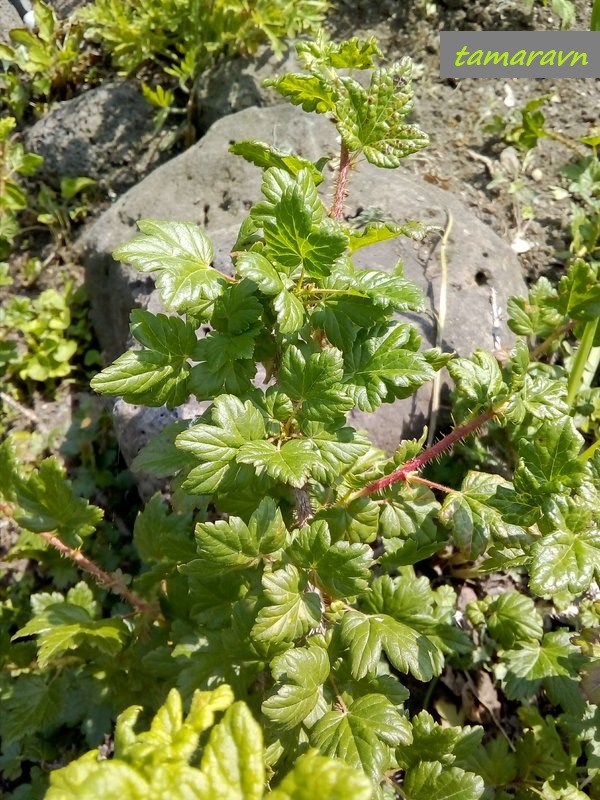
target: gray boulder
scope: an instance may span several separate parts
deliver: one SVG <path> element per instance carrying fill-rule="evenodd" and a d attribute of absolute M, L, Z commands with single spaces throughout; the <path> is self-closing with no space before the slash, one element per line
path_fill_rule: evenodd
<path fill-rule="evenodd" d="M 270 48 L 262 47 L 257 55 L 245 57 L 241 56 L 231 59 L 224 59 L 206 73 L 199 85 L 196 97 L 196 106 L 198 110 L 197 124 L 200 130 L 205 130 L 216 121 L 228 115 L 253 107 L 266 107 L 286 102 L 274 89 L 263 86 L 264 79 L 300 70 L 293 45 L 281 57 L 276 56 Z"/>
<path fill-rule="evenodd" d="M 26 133 L 25 148 L 43 156 L 44 162 L 36 175 L 55 188 L 59 187 L 61 177 L 87 176 L 99 181 L 104 188 L 120 192 L 139 181 L 159 158 L 158 148 L 151 144 L 155 110 L 143 97 L 137 86 L 126 82 L 115 82 L 92 89 L 72 99 L 57 104 Z"/>
<path fill-rule="evenodd" d="M 89 228 L 81 240 L 94 321 L 101 343 L 111 359 L 126 349 L 129 311 L 134 305 L 156 305 L 151 282 L 112 260 L 111 251 L 135 234 L 135 221 L 144 217 L 188 221 L 201 225 L 210 235 L 217 251 L 215 266 L 230 271 L 228 255 L 240 223 L 251 204 L 260 198 L 260 170 L 228 152 L 229 142 L 255 138 L 315 159 L 325 154 L 337 154 L 336 129 L 325 117 L 305 114 L 293 106 L 281 105 L 264 109 L 250 108 L 215 123 L 202 140 L 185 153 L 160 167 L 122 197 Z M 395 220 L 416 219 L 444 227 L 448 210 L 455 219 L 448 247 L 448 297 L 447 318 L 443 336 L 444 349 L 468 356 L 476 348 L 492 349 L 491 287 L 495 287 L 500 308 L 505 308 L 508 297 L 526 290 L 517 259 L 508 245 L 452 195 L 413 176 L 407 170 L 381 171 L 363 162 L 352 177 L 346 206 L 349 217 L 380 210 Z M 427 346 L 434 343 L 440 283 L 439 256 L 432 252 L 432 242 L 417 244 L 407 239 L 398 239 L 359 251 L 355 259 L 360 266 L 391 270 L 402 259 L 407 277 L 422 287 L 428 302 L 428 312 L 416 320 Z M 430 387 L 425 387 L 414 398 L 383 407 L 375 415 L 353 414 L 352 423 L 367 428 L 376 444 L 391 452 L 402 438 L 418 435 L 429 419 Z M 324 196 L 330 197 L 332 169 L 324 183 Z M 501 333 L 503 346 L 513 341 L 505 325 Z"/>

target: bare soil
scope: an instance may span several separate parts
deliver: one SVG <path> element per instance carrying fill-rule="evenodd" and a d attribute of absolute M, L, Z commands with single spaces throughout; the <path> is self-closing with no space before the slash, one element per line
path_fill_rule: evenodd
<path fill-rule="evenodd" d="M 555 199 L 556 186 L 565 186 L 561 168 L 576 157 L 573 151 L 552 139 L 542 139 L 523 169 L 523 154 L 515 154 L 499 136 L 486 129 L 496 116 L 517 120 L 519 110 L 531 99 L 547 94 L 552 98 L 543 108 L 548 128 L 575 140 L 599 124 L 600 79 L 514 79 L 508 80 L 474 79 L 452 80 L 439 78 L 439 31 L 444 30 L 530 30 L 558 29 L 560 21 L 540 4 L 527 14 L 525 0 L 473 1 L 452 0 L 424 1 L 381 0 L 376 5 L 368 0 L 338 0 L 330 24 L 333 38 L 375 35 L 386 56 L 393 60 L 407 54 L 414 60 L 415 109 L 413 120 L 430 135 L 431 147 L 411 159 L 411 168 L 427 180 L 455 193 L 516 250 L 528 248 L 519 255 L 526 279 L 530 282 L 543 274 L 556 279 L 564 268 L 558 254 L 568 248 L 567 218 L 570 201 Z M 591 3 L 587 0 L 577 0 L 577 28 L 588 29 Z M 507 183 L 500 188 L 489 188 L 494 173 L 507 175 Z M 530 194 L 533 199 L 534 218 L 530 220 L 521 219 Z M 509 183 L 515 179 L 524 184 L 517 196 L 508 192 Z"/>

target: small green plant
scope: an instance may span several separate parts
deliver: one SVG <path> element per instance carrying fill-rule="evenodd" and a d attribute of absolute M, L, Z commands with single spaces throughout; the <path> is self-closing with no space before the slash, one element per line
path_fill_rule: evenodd
<path fill-rule="evenodd" d="M 111 55 L 114 65 L 124 74 L 135 74 L 146 64 L 158 69 L 174 88 L 159 86 L 152 88 L 144 84 L 144 93 L 148 100 L 161 109 L 157 121 L 160 126 L 171 112 L 185 116 L 181 129 L 190 143 L 193 138 L 197 86 L 203 72 L 223 56 L 231 58 L 237 55 L 255 53 L 260 44 L 269 43 L 277 54 L 283 54 L 283 39 L 303 33 L 316 33 L 328 7 L 326 0 L 216 0 L 207 3 L 202 0 L 151 0 L 142 4 L 128 0 L 99 0 L 80 11 L 80 17 L 87 24 L 86 36 L 97 42 Z"/>
<path fill-rule="evenodd" d="M 16 121 L 12 116 L 0 120 L 0 259 L 4 259 L 10 254 L 14 240 L 20 231 L 19 214 L 28 207 L 28 198 L 19 180 L 19 176 L 33 176 L 43 161 L 42 157 L 35 154 L 26 152 L 21 144 L 15 141 L 11 135 L 16 126 Z"/>
<path fill-rule="evenodd" d="M 576 20 L 576 8 L 575 3 L 570 0 L 540 0 L 545 7 L 550 7 L 551 11 L 559 18 L 560 22 L 561 28 L 566 29 L 572 27 Z M 533 9 L 536 0 L 524 0 L 525 5 L 529 10 Z"/>
<path fill-rule="evenodd" d="M 69 336 L 72 323 L 71 312 L 72 288 L 68 286 L 60 292 L 53 289 L 44 290 L 34 301 L 24 296 L 12 296 L 0 312 L 0 374 L 4 376 L 16 376 L 23 381 L 45 383 L 54 379 L 67 376 L 73 368 L 71 361 L 77 349 L 77 340 Z"/>
<path fill-rule="evenodd" d="M 82 81 L 85 73 L 89 76 L 89 55 L 82 50 L 83 34 L 82 25 L 71 20 L 66 22 L 59 21 L 52 7 L 41 0 L 34 0 L 36 32 L 21 28 L 13 29 L 10 34 L 14 46 L 0 44 L 0 58 L 7 66 L 0 74 L 0 111 L 4 105 L 20 122 L 31 104 L 42 109 L 51 101 L 68 97 L 72 87 Z"/>
<path fill-rule="evenodd" d="M 511 327 L 521 338 L 501 361 L 481 350 L 464 359 L 421 347 L 417 329 L 399 314 L 423 310 L 422 293 L 401 274 L 355 267 L 352 254 L 369 244 L 400 236 L 423 237 L 429 230 L 422 223 L 372 221 L 358 229 L 344 219 L 344 201 L 352 171 L 362 159 L 389 169 L 427 144 L 426 134 L 405 120 L 412 107 L 411 61 L 381 67 L 375 41 L 334 44 L 321 39 L 296 46 L 305 71 L 277 78 L 271 84 L 292 103 L 333 118 L 342 141 L 332 200 L 325 206 L 319 194 L 326 159 L 314 163 L 256 141 L 234 143 L 231 149 L 263 169 L 262 198 L 249 212 L 233 249 L 234 277 L 214 270 L 212 245 L 203 230 L 189 223 L 143 220 L 138 236 L 118 249 L 115 257 L 154 277 L 167 314 L 135 309 L 131 329 L 138 344 L 93 378 L 94 389 L 136 404 L 176 407 L 192 395 L 211 404 L 198 419 L 172 423 L 137 456 L 135 467 L 158 477 L 173 476 L 170 505 L 157 493 L 137 516 L 132 534 L 136 553 L 103 546 L 102 511 L 77 495 L 55 458 L 28 472 L 16 463 L 8 442 L 0 446 L 1 509 L 23 529 L 14 553 L 35 555 L 51 574 L 77 566 L 93 585 L 63 575 L 63 592 L 31 592 L 31 618 L 6 600 L 1 608 L 7 646 L 1 651 L 3 763 L 13 777 L 26 767 L 40 786 L 39 764 L 60 758 L 71 763 L 51 775 L 48 799 L 105 795 L 115 797 L 263 798 L 305 800 L 308 796 L 440 800 L 598 798 L 595 630 L 600 616 L 593 594 L 600 569 L 600 452 L 576 427 L 582 376 L 552 358 L 567 343 L 578 360 L 600 315 L 597 267 L 578 258 L 556 288 L 545 281 L 510 306 Z M 370 412 L 412 394 L 446 365 L 456 385 L 455 428 L 427 448 L 422 438 L 403 442 L 392 455 L 384 454 L 346 420 L 352 408 Z M 515 454 L 511 478 L 473 469 L 456 485 L 442 485 L 423 474 L 436 459 L 491 423 L 503 428 Z M 476 697 L 492 686 L 492 701 L 479 701 L 487 729 L 451 718 L 438 678 L 448 687 L 460 681 Z M 471 579 L 498 572 L 511 589 L 490 595 L 482 581 L 459 613 L 457 558 Z M 150 729 L 138 734 L 133 704 L 145 706 Z M 350 75 L 355 68 L 372 72 L 367 89 Z M 113 739 L 104 740 L 118 716 L 113 759 L 107 759 Z M 82 734 L 92 750 L 80 758 Z M 259 364 L 267 380 L 255 385 Z M 544 715 L 530 702 L 543 701 Z"/>
<path fill-rule="evenodd" d="M 60 189 L 58 193 L 46 184 L 42 184 L 39 190 L 37 200 L 38 221 L 50 230 L 55 247 L 70 241 L 72 223 L 84 218 L 90 210 L 86 200 L 87 190 L 96 183 L 93 179 L 86 177 L 63 177 L 60 182 Z"/>

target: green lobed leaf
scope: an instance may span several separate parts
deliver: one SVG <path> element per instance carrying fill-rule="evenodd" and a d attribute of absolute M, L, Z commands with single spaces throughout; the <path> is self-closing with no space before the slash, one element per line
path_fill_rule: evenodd
<path fill-rule="evenodd" d="M 195 550 L 191 533 L 193 529 L 191 514 L 181 514 L 169 513 L 168 507 L 161 495 L 157 492 L 146 504 L 144 508 L 136 517 L 133 533 L 133 540 L 136 548 L 141 558 L 145 563 L 160 562 L 171 564 L 188 560 L 194 556 Z"/>
<path fill-rule="evenodd" d="M 413 329 L 409 325 L 394 322 L 369 331 L 356 340 L 352 349 L 344 355 L 345 369 L 344 382 L 352 398 L 360 410 L 373 412 L 383 403 L 409 396 L 425 382 L 432 379 L 435 373 L 422 354 L 414 351 L 418 343 L 414 339 Z"/>
<path fill-rule="evenodd" d="M 33 532 L 55 532 L 67 544 L 72 547 L 79 547 L 84 539 L 92 533 L 103 517 L 103 511 L 99 508 L 89 504 L 87 500 L 76 496 L 72 486 L 65 476 L 65 472 L 53 456 L 41 462 L 38 469 L 34 470 L 27 478 L 19 478 L 15 485 L 15 496 L 19 509 L 14 518 L 22 527 Z"/>
<path fill-rule="evenodd" d="M 305 322 L 305 310 L 304 306 L 297 296 L 286 289 L 282 289 L 275 297 L 273 301 L 273 308 L 276 314 L 280 332 L 284 334 L 289 334 L 294 333 L 301 329 Z"/>
<path fill-rule="evenodd" d="M 337 127 L 347 148 L 352 152 L 363 152 L 368 161 L 378 166 L 388 168 L 398 167 L 402 159 L 428 145 L 428 136 L 416 126 L 404 123 L 404 118 L 412 109 L 413 93 L 411 83 L 412 64 L 407 57 L 389 67 L 373 69 L 369 90 L 364 89 L 355 79 L 349 77 L 341 78 L 344 95 L 336 103 Z"/>
<path fill-rule="evenodd" d="M 410 743 L 412 739 L 410 724 L 382 694 L 367 694 L 355 700 L 344 709 L 336 709 L 325 714 L 316 724 L 311 732 L 310 741 L 318 747 L 323 754 L 340 758 L 352 766 L 361 769 L 378 785 L 390 759 L 389 748 Z"/>
<path fill-rule="evenodd" d="M 268 295 L 277 295 L 285 288 L 281 277 L 273 264 L 261 253 L 253 251 L 246 251 L 238 254 L 236 260 L 236 270 L 242 276 L 255 283 L 263 294 Z"/>
<path fill-rule="evenodd" d="M 516 527 L 503 521 L 502 516 L 497 509 L 489 505 L 490 498 L 494 496 L 499 485 L 506 486 L 507 482 L 497 475 L 470 471 L 464 479 L 460 490 L 447 495 L 438 518 L 452 531 L 455 543 L 469 558 L 474 560 L 484 553 L 492 539 L 510 539 Z"/>
<path fill-rule="evenodd" d="M 533 600 L 517 591 L 511 591 L 487 599 L 490 601 L 486 603 L 487 627 L 490 634 L 504 649 L 510 649 L 525 641 L 540 641 L 543 633 L 543 620 L 536 608 Z"/>
<path fill-rule="evenodd" d="M 573 594 L 580 594 L 588 588 L 595 574 L 600 568 L 600 529 L 590 530 L 557 530 L 545 536 L 531 547 L 532 560 L 530 566 L 530 587 L 538 596 L 551 596 L 565 590 Z"/>
<path fill-rule="evenodd" d="M 320 646 L 310 644 L 306 647 L 299 647 L 291 649 L 271 661 L 271 671 L 276 683 L 273 691 L 262 704 L 262 711 L 269 720 L 284 730 L 291 730 L 303 722 L 310 727 L 313 712 L 324 704 L 322 687 L 329 675 L 330 667 L 327 652 Z"/>
<path fill-rule="evenodd" d="M 258 469 L 264 468 L 267 474 L 274 480 L 283 482 L 300 489 L 306 483 L 317 457 L 308 441 L 296 439 L 287 441 L 279 447 L 268 441 L 257 441 L 247 442 L 242 445 L 237 453 L 236 458 L 239 463 L 251 464 Z"/>
<path fill-rule="evenodd" d="M 329 530 L 325 521 L 320 520 L 311 523 L 296 534 L 291 544 L 287 549 L 287 553 L 292 562 L 301 569 L 309 571 L 311 575 L 311 582 L 323 590 L 332 598 L 344 598 L 357 595 L 363 592 L 368 586 L 372 561 L 372 552 L 369 545 L 340 541 L 332 544 Z"/>
<path fill-rule="evenodd" d="M 134 336 L 146 349 L 128 351 L 92 379 L 91 386 L 98 392 L 114 396 L 122 396 L 126 402 L 156 407 L 165 404 L 171 408 L 182 404 L 189 395 L 188 380 L 190 373 L 189 359 L 193 354 L 196 344 L 195 328 L 176 316 L 156 315 L 144 310 L 136 309 L 131 313 L 131 330 Z"/>
<path fill-rule="evenodd" d="M 427 710 L 423 710 L 412 718 L 412 743 L 408 746 L 398 748 L 396 752 L 399 765 L 406 770 L 412 767 L 418 767 L 420 763 L 436 761 L 448 766 L 455 762 L 459 753 L 469 753 L 480 747 L 484 731 L 481 727 L 468 728 L 437 724 Z"/>
<path fill-rule="evenodd" d="M 457 767 L 447 767 L 436 761 L 424 761 L 408 770 L 403 781 L 403 793 L 407 800 L 478 800 L 484 793 L 484 782 L 480 776 L 473 773 L 469 773 Z"/>
<path fill-rule="evenodd" d="M 317 455 L 317 460 L 311 469 L 311 477 L 316 481 L 322 483 L 333 482 L 353 467 L 359 459 L 368 453 L 371 446 L 368 438 L 349 427 L 339 427 L 334 430 L 327 430 L 324 425 L 315 422 L 303 424 L 303 433 Z"/>
<path fill-rule="evenodd" d="M 238 470 L 235 459 L 242 446 L 249 441 L 262 440 L 265 435 L 264 418 L 250 401 L 243 402 L 233 395 L 222 395 L 215 398 L 211 411 L 212 424 L 202 423 L 191 427 L 176 438 L 176 445 L 199 461 L 200 465 L 192 469 L 188 475 L 184 487 L 198 494 L 211 493 L 221 487 L 225 479 L 233 482 Z"/>
<path fill-rule="evenodd" d="M 348 648 L 352 674 L 357 679 L 364 677 L 370 672 L 376 671 L 383 651 L 392 665 L 402 673 L 412 673 L 418 680 L 427 681 L 441 672 L 443 665 L 443 656 L 436 646 L 425 636 L 408 625 L 399 622 L 389 615 L 380 613 L 367 615 L 357 611 L 348 611 L 343 617 L 341 629 L 341 639 Z"/>
<path fill-rule="evenodd" d="M 575 320 L 594 320 L 600 318 L 600 282 L 597 264 L 593 265 L 580 257 L 573 261 L 566 275 L 562 277 L 558 285 L 558 300 L 557 305 L 559 310 L 563 315 Z"/>
<path fill-rule="evenodd" d="M 414 564 L 435 554 L 446 544 L 448 538 L 436 523 L 439 508 L 439 504 L 430 489 L 422 485 L 402 486 L 395 497 L 389 499 L 381 509 L 379 520 L 379 530 L 385 550 L 384 554 L 380 557 L 380 563 L 385 570 L 401 566 Z"/>
<path fill-rule="evenodd" d="M 385 223 L 370 223 L 360 230 L 351 230 L 348 248 L 348 252 L 352 254 L 363 247 L 403 236 L 406 236 L 417 241 L 422 240 L 430 232 L 430 227 L 420 221 L 412 220 L 408 220 L 401 224 L 389 222 Z"/>
<path fill-rule="evenodd" d="M 314 185 L 306 187 L 299 182 L 285 188 L 279 201 L 274 207 L 273 218 L 265 220 L 263 227 L 268 256 L 273 259 L 290 274 L 297 267 L 301 266 L 303 271 L 308 275 L 319 278 L 329 274 L 334 263 L 345 251 L 347 243 L 347 236 L 332 223 L 324 220 L 315 224 L 315 211 L 313 199 Z"/>
<path fill-rule="evenodd" d="M 309 171 L 316 185 L 322 182 L 323 176 L 320 170 L 310 161 L 257 140 L 245 140 L 247 141 L 236 142 L 229 147 L 229 151 L 264 169 L 274 167 L 286 170 L 292 175 L 297 175 L 300 170 L 305 169 Z"/>
<path fill-rule="evenodd" d="M 344 417 L 352 407 L 352 401 L 346 395 L 341 382 L 343 377 L 343 358 L 341 352 L 333 348 L 306 356 L 298 347 L 291 346 L 285 352 L 278 375 L 279 386 L 294 403 L 296 417 L 301 425 L 306 422 L 334 423 Z"/>
<path fill-rule="evenodd" d="M 210 266 L 214 255 L 212 245 L 204 233 L 198 226 L 188 223 L 146 219 L 137 223 L 142 234 L 117 249 L 113 254 L 115 259 L 130 264 L 140 271 L 156 273 L 156 285 L 167 308 L 180 312 L 192 312 L 204 309 L 207 301 L 214 301 L 222 292 L 226 283 L 220 273 Z"/>
<path fill-rule="evenodd" d="M 326 113 L 335 111 L 334 89 L 323 77 L 315 75 L 305 75 L 301 73 L 289 73 L 283 76 L 266 80 L 264 85 L 273 88 L 293 104 L 301 106 L 304 111 L 309 112 Z"/>
<path fill-rule="evenodd" d="M 470 359 L 464 358 L 457 358 L 448 363 L 448 370 L 456 385 L 455 392 L 461 399 L 470 413 L 475 413 L 495 407 L 504 401 L 508 393 L 508 388 L 504 383 L 498 362 L 491 353 L 481 350 L 475 350 Z"/>
<path fill-rule="evenodd" d="M 503 686 L 508 699 L 525 699 L 534 695 L 543 684 L 547 687 L 554 678 L 565 677 L 572 679 L 577 678 L 578 656 L 578 649 L 571 644 L 569 631 L 560 630 L 545 634 L 541 642 L 537 641 L 521 642 L 518 648 L 506 651 L 501 654 L 504 668 Z"/>
<path fill-rule="evenodd" d="M 2 705 L 3 712 L 0 718 L 0 728 L 5 748 L 11 741 L 19 741 L 39 731 L 46 733 L 50 732 L 60 723 L 65 704 L 65 699 L 61 694 L 59 683 L 41 675 L 30 674 L 22 677 L 12 685 L 7 695 L 3 694 Z"/>
<path fill-rule="evenodd" d="M 70 650 L 75 650 L 83 646 L 93 648 L 104 654 L 113 656 L 122 650 L 128 636 L 128 628 L 122 620 L 117 618 L 95 621 L 84 607 L 68 602 L 50 604 L 43 612 L 33 617 L 27 624 L 14 634 L 13 639 L 23 638 L 32 635 L 39 635 L 38 646 L 38 663 L 41 669 L 45 669 L 52 660 Z"/>
<path fill-rule="evenodd" d="M 247 525 L 239 517 L 231 516 L 226 520 L 218 520 L 213 523 L 198 523 L 196 530 L 197 551 L 200 558 L 191 560 L 180 568 L 182 573 L 199 576 L 224 575 L 233 570 L 245 569 L 259 563 L 261 559 L 280 549 L 284 542 L 287 532 L 280 512 L 272 499 L 267 497 L 262 499 L 257 509 L 252 515 Z"/>
<path fill-rule="evenodd" d="M 271 572 L 265 572 L 262 581 L 263 589 L 267 604 L 259 611 L 251 636 L 258 641 L 291 642 L 307 633 L 321 624 L 322 612 L 321 597 L 309 589 L 307 577 L 303 575 L 292 564 Z"/>

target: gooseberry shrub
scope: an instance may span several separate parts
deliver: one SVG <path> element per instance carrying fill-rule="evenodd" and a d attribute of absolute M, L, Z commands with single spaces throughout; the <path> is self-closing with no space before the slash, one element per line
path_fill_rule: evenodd
<path fill-rule="evenodd" d="M 201 417 L 169 426 L 137 456 L 134 466 L 159 478 L 172 477 L 170 500 L 156 494 L 138 515 L 132 539 L 142 564 L 131 583 L 117 566 L 89 555 L 102 512 L 74 493 L 56 461 L 49 459 L 28 475 L 18 468 L 7 445 L 1 448 L 3 507 L 25 531 L 22 544 L 65 555 L 97 583 L 33 595 L 30 619 L 10 605 L 3 612 L 13 631 L 10 657 L 13 680 L 3 680 L 5 760 L 35 759 L 50 731 L 80 729 L 95 748 L 118 715 L 115 739 L 50 773 L 49 800 L 86 797 L 303 798 L 557 798 L 598 797 L 598 601 L 593 599 L 600 562 L 600 456 L 578 429 L 580 379 L 573 380 L 559 357 L 563 345 L 587 352 L 597 346 L 598 264 L 578 258 L 556 288 L 543 283 L 511 305 L 511 327 L 520 337 L 511 353 L 476 352 L 468 359 L 421 347 L 420 336 L 402 313 L 423 311 L 422 293 L 401 274 L 354 267 L 351 255 L 364 246 L 396 236 L 424 237 L 430 231 L 419 222 L 371 223 L 358 231 L 344 220 L 343 203 L 352 170 L 361 158 L 387 169 L 427 145 L 427 135 L 406 121 L 413 101 L 410 60 L 379 67 L 375 41 L 334 44 L 322 38 L 296 47 L 305 71 L 275 79 L 272 85 L 293 103 L 333 118 L 342 140 L 333 197 L 327 208 L 319 195 L 325 166 L 252 140 L 231 148 L 263 169 L 262 198 L 249 212 L 232 252 L 233 278 L 214 270 L 212 245 L 203 230 L 188 223 L 141 220 L 140 235 L 118 249 L 115 257 L 154 277 L 166 313 L 133 310 L 131 330 L 137 344 L 92 380 L 95 390 L 143 405 L 177 407 L 191 396 L 210 404 Z M 382 404 L 408 397 L 445 366 L 455 383 L 454 429 L 428 448 L 422 439 L 403 442 L 390 457 L 346 421 L 352 408 L 374 413 Z M 486 425 L 504 434 L 514 454 L 511 477 L 471 469 L 458 487 L 445 486 L 421 474 L 428 465 Z M 497 709 L 481 700 L 485 730 L 435 698 L 439 679 L 450 684 L 460 675 L 476 699 L 486 683 L 494 687 Z M 459 611 L 451 564 L 458 560 L 468 578 L 502 572 L 505 592 L 477 595 Z M 354 78 L 354 70 L 370 70 L 369 85 Z M 142 705 L 150 716 L 135 730 Z"/>

